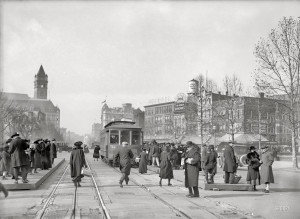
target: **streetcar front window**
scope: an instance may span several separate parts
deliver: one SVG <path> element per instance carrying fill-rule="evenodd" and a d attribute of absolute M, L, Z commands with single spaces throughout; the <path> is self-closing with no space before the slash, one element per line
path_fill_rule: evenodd
<path fill-rule="evenodd" d="M 128 130 L 122 130 L 121 133 L 121 143 L 124 142 L 128 142 L 130 145 L 130 131 Z"/>
<path fill-rule="evenodd" d="M 110 144 L 119 144 L 119 131 L 117 130 L 111 130 L 110 133 Z"/>
<path fill-rule="evenodd" d="M 132 145 L 140 145 L 140 132 L 138 131 L 132 131 Z"/>

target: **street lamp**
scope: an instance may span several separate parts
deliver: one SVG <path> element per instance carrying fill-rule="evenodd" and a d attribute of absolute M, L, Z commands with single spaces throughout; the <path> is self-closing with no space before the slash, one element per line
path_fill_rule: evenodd
<path fill-rule="evenodd" d="M 214 146 L 216 149 L 216 126 L 213 126 L 214 138 Z"/>

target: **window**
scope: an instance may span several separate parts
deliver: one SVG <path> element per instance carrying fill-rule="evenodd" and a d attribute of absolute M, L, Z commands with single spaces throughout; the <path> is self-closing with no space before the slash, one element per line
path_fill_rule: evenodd
<path fill-rule="evenodd" d="M 124 142 L 128 142 L 130 145 L 130 131 L 128 130 L 122 130 L 121 133 L 121 143 Z"/>
<path fill-rule="evenodd" d="M 110 133 L 110 144 L 119 144 L 119 131 L 117 130 L 111 130 Z"/>
<path fill-rule="evenodd" d="M 138 131 L 132 131 L 132 145 L 140 145 L 140 132 Z"/>

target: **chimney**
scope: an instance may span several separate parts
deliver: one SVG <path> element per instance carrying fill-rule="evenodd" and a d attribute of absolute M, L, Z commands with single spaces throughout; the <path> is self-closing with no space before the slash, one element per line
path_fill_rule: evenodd
<path fill-rule="evenodd" d="M 264 93 L 262 92 L 259 93 L 260 98 L 264 98 Z"/>

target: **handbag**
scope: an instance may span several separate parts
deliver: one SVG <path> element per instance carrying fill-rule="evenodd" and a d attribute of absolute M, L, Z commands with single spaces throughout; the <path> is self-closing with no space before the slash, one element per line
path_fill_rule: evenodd
<path fill-rule="evenodd" d="M 82 177 L 83 176 L 91 177 L 92 174 L 91 169 L 86 168 L 82 168 L 81 173 Z"/>

